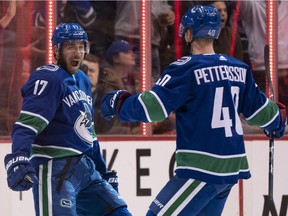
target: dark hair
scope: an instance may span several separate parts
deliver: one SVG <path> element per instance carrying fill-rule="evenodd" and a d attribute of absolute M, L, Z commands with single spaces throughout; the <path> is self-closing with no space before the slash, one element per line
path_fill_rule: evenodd
<path fill-rule="evenodd" d="M 201 5 L 213 5 L 215 3 L 220 2 L 224 2 L 226 6 L 227 7 L 228 7 L 228 3 L 224 0 L 220 1 L 199 1 Z"/>
<path fill-rule="evenodd" d="M 84 60 L 88 60 L 87 61 L 100 63 L 101 60 L 100 57 L 97 56 L 89 53 L 90 54 L 86 54 Z"/>

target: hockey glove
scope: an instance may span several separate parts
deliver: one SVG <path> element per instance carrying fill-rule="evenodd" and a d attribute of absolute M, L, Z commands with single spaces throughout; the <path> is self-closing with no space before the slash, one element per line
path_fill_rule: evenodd
<path fill-rule="evenodd" d="M 277 102 L 276 103 L 279 109 L 280 117 L 280 123 L 278 128 L 272 131 L 270 131 L 264 130 L 264 134 L 268 137 L 270 137 L 270 132 L 272 133 L 272 137 L 275 138 L 279 138 L 283 136 L 284 135 L 287 123 L 286 108 L 286 106 L 281 103 Z"/>
<path fill-rule="evenodd" d="M 100 108 L 101 110 L 102 115 L 105 119 L 110 120 L 114 117 L 113 116 L 118 114 L 121 108 L 122 104 L 128 97 L 132 95 L 131 93 L 125 90 L 119 90 L 115 91 L 112 91 L 105 95 L 102 99 Z"/>
<path fill-rule="evenodd" d="M 32 187 L 34 183 L 38 182 L 35 171 L 29 160 L 28 156 L 27 158 L 23 153 L 18 153 L 14 154 L 8 154 L 6 155 L 4 160 L 5 166 L 7 173 L 7 180 L 9 188 L 10 188 L 14 191 L 24 191 L 28 190 Z"/>
<path fill-rule="evenodd" d="M 109 172 L 103 174 L 102 177 L 104 179 L 109 183 L 110 183 L 113 188 L 118 192 L 118 179 L 117 172 L 114 170 L 110 171 L 107 171 Z"/>

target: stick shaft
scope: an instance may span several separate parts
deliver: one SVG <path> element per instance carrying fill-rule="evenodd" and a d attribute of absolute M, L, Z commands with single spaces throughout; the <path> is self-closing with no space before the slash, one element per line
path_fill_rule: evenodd
<path fill-rule="evenodd" d="M 274 139 L 271 131 L 269 134 L 269 169 L 268 188 L 268 195 L 270 200 L 273 201 L 273 190 L 274 172 Z M 269 58 L 269 46 L 267 43 L 264 48 L 264 58 L 265 66 L 267 77 L 268 82 L 270 91 L 270 98 L 273 102 L 274 100 L 274 91 L 270 73 Z"/>
<path fill-rule="evenodd" d="M 274 139 L 272 137 L 272 133 L 270 133 L 269 144 L 269 178 L 268 193 L 269 199 L 273 201 L 273 193 L 274 189 L 273 191 L 274 179 Z"/>

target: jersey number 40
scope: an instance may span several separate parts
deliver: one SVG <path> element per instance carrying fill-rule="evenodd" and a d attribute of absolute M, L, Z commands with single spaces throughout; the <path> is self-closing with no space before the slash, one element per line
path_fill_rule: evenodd
<path fill-rule="evenodd" d="M 213 129 L 220 128 L 224 128 L 226 137 L 231 137 L 232 135 L 232 128 L 234 128 L 235 132 L 239 135 L 243 135 L 243 131 L 240 119 L 237 111 L 238 107 L 239 99 L 239 87 L 235 86 L 231 86 L 231 95 L 234 105 L 234 107 L 223 107 L 223 93 L 224 89 L 225 88 L 221 87 L 216 88 L 214 99 L 213 115 L 212 118 L 211 126 Z M 229 109 L 233 109 L 235 115 L 231 118 Z M 235 122 L 234 126 L 232 122 Z M 233 120 L 232 118 L 234 118 L 234 121 Z"/>

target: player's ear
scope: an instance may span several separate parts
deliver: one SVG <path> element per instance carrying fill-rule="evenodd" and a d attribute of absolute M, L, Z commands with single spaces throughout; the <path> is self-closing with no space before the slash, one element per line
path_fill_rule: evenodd
<path fill-rule="evenodd" d="M 59 58 L 59 49 L 57 45 L 54 45 L 53 50 L 55 59 L 58 60 Z"/>
<path fill-rule="evenodd" d="M 192 36 L 192 32 L 191 28 L 188 28 L 185 33 L 185 41 L 187 42 L 191 42 L 193 38 Z"/>

